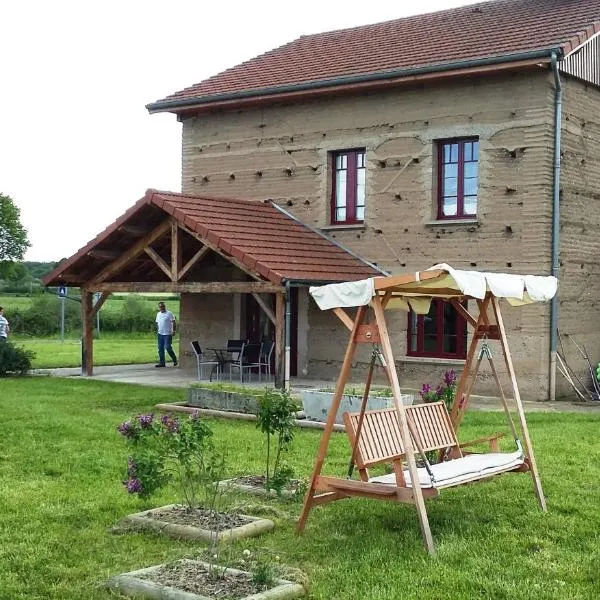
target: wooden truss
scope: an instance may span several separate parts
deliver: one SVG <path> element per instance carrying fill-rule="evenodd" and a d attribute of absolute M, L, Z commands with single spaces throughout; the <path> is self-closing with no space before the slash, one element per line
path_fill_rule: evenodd
<path fill-rule="evenodd" d="M 407 417 L 407 410 L 400 400 L 401 392 L 385 316 L 385 308 L 393 294 L 393 283 L 405 286 L 415 281 L 412 275 L 375 280 L 375 294 L 371 302 L 375 322 L 366 323 L 369 307 L 359 306 L 354 319 L 341 308 L 332 309 L 351 333 L 329 412 L 328 419 L 318 449 L 311 479 L 297 528 L 297 532 L 303 532 L 311 507 L 348 497 L 359 496 L 415 504 L 426 549 L 431 554 L 435 551 L 424 500 L 439 495 L 435 487 L 426 488 L 417 483 L 409 487 L 404 480 L 403 470 L 406 466 L 412 482 L 419 482 L 415 454 L 419 450 L 412 441 L 416 438 Z M 378 344 L 384 357 L 383 369 L 392 388 L 394 405 L 403 449 L 402 461 L 395 464 L 396 486 L 322 475 L 322 471 L 340 402 L 349 377 L 358 344 Z M 498 299 L 488 292 L 483 300 L 477 300 L 478 317 L 471 315 L 459 301 L 469 298 L 453 289 L 409 289 L 402 287 L 402 294 L 444 297 L 465 317 L 473 332 L 463 373 L 458 381 L 455 401 L 451 411 L 451 422 L 456 435 L 467 408 L 475 380 L 484 355 L 488 360 L 516 440 L 516 432 L 508 411 L 508 401 L 502 389 L 492 357 L 487 351 L 478 353 L 482 340 L 499 340 L 510 380 L 520 425 L 525 459 L 518 471 L 529 471 L 533 480 L 534 490 L 542 510 L 547 510 L 511 357 Z M 374 360 L 368 374 L 360 416 L 357 418 L 359 435 L 373 372 Z M 420 281 L 438 276 L 439 272 L 420 272 Z M 358 443 L 358 439 L 353 443 L 352 461 L 355 462 Z"/>
<path fill-rule="evenodd" d="M 139 239 L 123 253 L 111 253 L 107 251 L 91 250 L 89 254 L 103 252 L 102 258 L 111 261 L 85 285 L 81 287 L 82 307 L 82 374 L 93 375 L 93 332 L 95 316 L 109 295 L 115 292 L 226 293 L 237 293 L 252 294 L 267 316 L 275 326 L 275 349 L 276 381 L 280 384 L 283 373 L 285 318 L 285 288 L 281 285 L 265 281 L 255 272 L 211 242 L 184 226 L 173 217 L 162 222 L 149 232 L 140 229 L 135 231 L 129 226 L 123 224 L 129 234 L 136 235 Z M 234 265 L 249 277 L 250 281 L 200 282 L 191 282 L 183 280 L 191 269 L 211 252 L 215 252 Z M 163 282 L 133 281 L 112 281 L 138 257 L 145 253 L 168 280 Z M 195 239 L 200 247 L 185 264 L 182 259 L 182 232 Z M 166 261 L 153 247 L 154 243 L 170 235 L 170 261 Z M 260 294 L 275 294 L 275 312 L 270 309 Z M 101 294 L 95 304 L 93 299 L 96 292 Z"/>

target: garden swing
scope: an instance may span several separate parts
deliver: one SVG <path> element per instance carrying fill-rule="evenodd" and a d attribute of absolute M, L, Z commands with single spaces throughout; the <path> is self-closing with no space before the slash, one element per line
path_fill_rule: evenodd
<path fill-rule="evenodd" d="M 546 301 L 553 297 L 557 289 L 557 278 L 456 270 L 444 263 L 414 274 L 384 277 L 311 288 L 310 293 L 322 310 L 331 309 L 351 333 L 300 518 L 297 527 L 298 532 L 303 531 L 311 507 L 354 496 L 415 504 L 426 549 L 432 555 L 434 546 L 424 500 L 438 496 L 441 489 L 479 481 L 507 472 L 530 472 L 541 510 L 547 510 L 510 353 L 499 303 L 501 297 L 514 306 Z M 458 380 L 454 403 L 449 414 L 443 402 L 405 406 L 400 402 L 401 392 L 385 316 L 386 310 L 401 309 L 427 315 L 433 298 L 440 298 L 452 304 L 473 330 L 463 372 Z M 463 443 L 458 442 L 457 432 L 466 411 L 479 368 L 486 358 L 499 393 L 515 445 L 514 452 L 498 452 L 498 434 Z M 344 423 L 352 450 L 347 477 L 334 477 L 321 474 L 340 401 L 349 377 L 358 344 L 373 344 L 373 349 L 360 410 L 356 413 L 344 413 Z M 387 377 L 393 393 L 393 409 L 366 410 L 368 396 L 377 361 Z M 520 436 L 513 421 L 488 342 L 497 339 L 502 352 L 520 425 Z M 383 463 L 391 464 L 393 473 L 371 477 L 368 468 Z M 490 453 L 472 453 L 463 449 L 488 442 Z M 475 300 L 479 314 L 474 317 L 464 305 L 465 300 Z M 366 322 L 369 306 L 373 309 L 374 323 Z M 343 308 L 356 308 L 355 318 L 351 317 Z M 433 451 L 440 461 L 432 465 L 429 457 Z M 351 478 L 356 467 L 361 480 Z M 420 457 L 421 468 L 417 466 L 416 454 Z"/>

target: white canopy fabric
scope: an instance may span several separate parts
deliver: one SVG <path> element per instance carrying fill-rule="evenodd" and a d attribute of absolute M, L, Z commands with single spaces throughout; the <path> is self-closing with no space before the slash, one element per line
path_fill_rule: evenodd
<path fill-rule="evenodd" d="M 482 300 L 488 291 L 498 298 L 505 298 L 509 304 L 515 306 L 548 301 L 557 293 L 558 279 L 552 276 L 518 275 L 512 274 L 459 270 L 445 264 L 437 264 L 426 271 L 441 271 L 440 276 L 422 280 L 419 272 L 415 273 L 413 281 L 395 285 L 385 286 L 386 279 L 393 281 L 393 277 L 387 278 L 372 278 L 366 280 L 333 284 L 310 288 L 309 292 L 322 310 L 368 305 L 375 293 L 375 281 L 383 283 L 377 287 L 392 291 L 392 297 L 387 306 L 390 309 L 396 308 L 406 310 L 410 308 L 418 314 L 426 314 L 429 310 L 431 298 L 456 296 L 454 291 L 463 296 Z"/>

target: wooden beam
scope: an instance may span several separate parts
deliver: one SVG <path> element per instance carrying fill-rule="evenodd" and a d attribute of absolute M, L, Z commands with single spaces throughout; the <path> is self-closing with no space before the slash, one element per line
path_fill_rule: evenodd
<path fill-rule="evenodd" d="M 402 402 L 401 392 L 392 349 L 380 295 L 376 294 L 373 298 L 372 303 L 381 339 L 381 348 L 387 364 L 385 368 L 393 391 L 393 398 L 405 452 L 405 458 L 411 478 L 413 499 L 417 512 L 424 543 L 427 552 L 431 555 L 435 554 L 435 549 L 424 500 L 423 490 L 420 485 L 412 440 L 405 408 Z M 398 488 L 398 500 L 402 502 L 401 488 Z"/>
<path fill-rule="evenodd" d="M 303 531 L 310 511 L 314 503 L 313 500 L 317 491 L 317 483 L 319 479 L 327 451 L 331 435 L 346 383 L 347 383 L 350 373 L 357 346 L 356 338 L 356 334 L 365 317 L 366 311 L 366 306 L 359 306 L 354 322 L 354 326 L 349 339 L 345 355 L 329 410 L 327 421 L 321 438 L 309 487 L 306 494 L 304 503 L 300 517 L 297 522 L 296 530 L 299 534 Z"/>
<path fill-rule="evenodd" d="M 396 286 L 400 286 L 436 278 L 445 273 L 445 271 L 436 270 L 434 271 L 424 271 L 414 274 L 383 277 L 376 277 L 374 280 L 374 287 L 376 291 L 381 290 L 387 290 L 392 289 Z M 424 292 L 421 288 L 420 293 Z"/>
<path fill-rule="evenodd" d="M 117 259 L 102 270 L 87 284 L 90 289 L 98 288 L 97 284 L 104 281 L 117 273 L 127 264 L 143 252 L 146 247 L 166 233 L 170 227 L 170 221 L 164 221 L 156 227 L 149 233 L 140 239 Z"/>
<path fill-rule="evenodd" d="M 452 298 L 450 301 L 451 304 L 460 315 L 468 322 L 475 328 L 477 324 L 477 319 L 471 315 L 465 307 L 461 304 L 459 300 Z"/>
<path fill-rule="evenodd" d="M 465 296 L 464 292 L 451 288 L 439 288 L 417 287 L 410 288 L 408 287 L 403 287 L 400 289 L 393 291 L 393 297 L 398 296 L 402 297 L 406 295 L 408 296 L 412 294 L 419 296 L 435 296 L 460 297 Z"/>
<path fill-rule="evenodd" d="M 354 322 L 350 316 L 341 308 L 338 307 L 331 310 L 351 332 L 354 326 Z"/>
<path fill-rule="evenodd" d="M 93 306 L 92 314 L 92 318 L 96 317 L 97 314 L 100 309 L 110 295 L 110 293 L 101 293 L 97 301 Z"/>
<path fill-rule="evenodd" d="M 81 371 L 82 375 L 93 376 L 93 317 L 92 319 L 93 308 L 92 304 L 93 300 L 93 293 L 85 288 L 81 288 L 82 333 L 82 345 L 81 350 L 82 354 L 81 367 Z"/>
<path fill-rule="evenodd" d="M 282 292 L 284 288 L 279 285 L 268 282 L 261 281 L 259 282 L 139 282 L 110 282 L 93 284 L 95 290 L 105 292 L 165 292 L 180 293 L 184 292 L 197 293 L 270 293 Z"/>
<path fill-rule="evenodd" d="M 174 281 L 172 273 L 169 267 L 159 254 L 149 246 L 144 249 L 144 251 L 167 276 L 170 280 Z"/>
<path fill-rule="evenodd" d="M 179 272 L 178 280 L 181 280 L 193 266 L 203 258 L 211 250 L 208 246 L 204 246 L 198 250 L 194 255 Z"/>
<path fill-rule="evenodd" d="M 258 293 L 253 292 L 252 295 L 263 311 L 269 319 L 275 326 L 277 322 L 275 314 L 273 312 L 270 307 L 268 307 L 266 303 Z"/>
<path fill-rule="evenodd" d="M 136 237 L 140 237 L 147 233 L 147 229 L 143 227 L 128 224 L 124 224 L 118 227 L 118 231 L 121 231 L 128 234 Z"/>
<path fill-rule="evenodd" d="M 123 253 L 113 250 L 109 250 L 93 249 L 86 253 L 92 258 L 107 260 L 113 260 L 119 257 Z"/>
<path fill-rule="evenodd" d="M 529 461 L 535 492 L 542 511 L 547 511 L 546 503 L 536 462 L 526 420 L 511 356 L 499 303 L 497 298 L 493 297 L 491 301 L 495 317 L 500 333 L 500 340 L 508 372 L 512 385 L 514 397 L 523 437 L 523 444 L 525 448 L 525 453 Z"/>
<path fill-rule="evenodd" d="M 182 247 L 180 237 L 178 231 L 179 231 L 178 222 L 174 219 L 172 219 L 171 226 L 171 277 L 172 281 L 179 281 L 179 272 L 182 260 Z"/>
<path fill-rule="evenodd" d="M 180 225 L 181 229 L 201 243 L 205 245 L 231 263 L 245 273 L 257 280 L 263 280 L 259 273 L 253 271 L 241 262 L 232 256 L 226 253 L 215 244 L 200 236 L 200 235 L 184 226 Z"/>

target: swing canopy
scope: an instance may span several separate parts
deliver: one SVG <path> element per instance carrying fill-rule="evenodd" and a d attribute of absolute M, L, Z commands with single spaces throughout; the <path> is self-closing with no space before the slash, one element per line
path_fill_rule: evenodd
<path fill-rule="evenodd" d="M 441 489 L 482 481 L 501 474 L 513 472 L 530 473 L 540 508 L 547 510 L 510 352 L 499 300 L 503 297 L 512 307 L 548 301 L 556 294 L 558 282 L 555 277 L 480 272 L 454 269 L 446 264 L 438 264 L 424 271 L 309 288 L 311 295 L 322 310 L 332 310 L 350 333 L 348 344 L 318 452 L 309 488 L 297 527 L 299 532 L 303 530 L 311 507 L 354 496 L 415 504 L 426 549 L 433 554 L 434 548 L 424 500 L 437 497 Z M 432 298 L 445 299 L 473 328 L 464 370 L 459 378 L 451 411 L 441 402 L 404 407 L 385 311 L 391 309 L 412 310 L 419 314 L 429 313 Z M 459 426 L 467 408 L 480 366 L 485 357 L 489 363 L 489 368 L 496 383 L 515 445 L 514 452 L 499 452 L 498 440 L 504 434 L 496 434 L 461 443 L 457 437 Z M 344 479 L 322 473 L 335 418 L 345 386 L 348 382 L 357 348 L 361 344 L 371 344 L 373 349 L 360 411 L 343 415 L 351 450 L 348 474 Z M 392 389 L 394 408 L 370 411 L 366 405 L 377 359 Z M 488 343 L 491 339 L 498 341 L 510 383 L 519 424 L 516 428 Z M 384 475 L 370 476 L 369 468 L 388 463 L 392 472 Z M 489 442 L 489 452 L 483 453 L 470 449 Z M 477 313 L 471 313 L 464 300 L 472 300 Z M 344 308 L 357 308 L 352 317 Z M 351 478 L 356 467 L 360 480 Z M 433 451 L 438 460 L 430 460 Z"/>
<path fill-rule="evenodd" d="M 369 305 L 376 292 L 391 292 L 391 298 L 386 307 L 388 309 L 412 310 L 418 314 L 428 314 L 432 298 L 470 298 L 483 300 L 488 292 L 498 298 L 505 298 L 510 305 L 517 306 L 550 300 L 556 293 L 558 282 L 557 277 L 471 271 L 455 269 L 446 264 L 438 264 L 426 270 L 415 273 L 413 277 L 405 275 L 371 278 L 363 280 L 340 283 L 310 288 L 311 295 L 322 310 Z"/>

